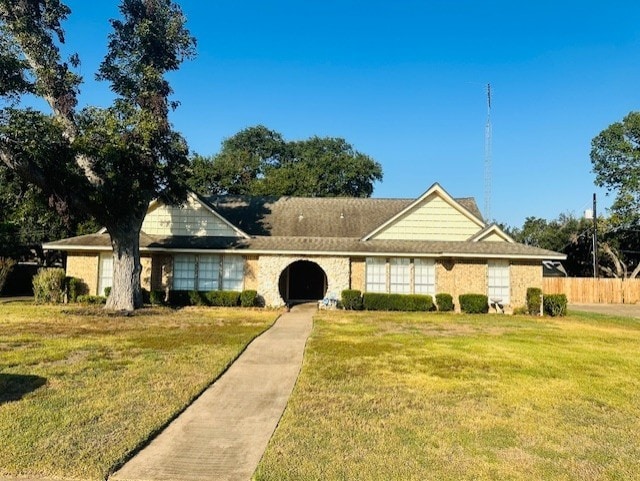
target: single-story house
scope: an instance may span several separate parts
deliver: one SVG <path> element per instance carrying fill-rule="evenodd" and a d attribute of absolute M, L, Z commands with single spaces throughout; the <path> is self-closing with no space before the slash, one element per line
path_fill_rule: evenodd
<path fill-rule="evenodd" d="M 169 206 L 157 201 L 150 204 L 140 236 L 143 287 L 150 290 L 256 290 L 267 306 L 280 306 L 290 302 L 340 296 L 341 291 L 349 288 L 369 292 L 436 294 L 447 293 L 454 297 L 466 293 L 481 293 L 512 307 L 524 305 L 527 287 L 542 287 L 543 260 L 563 260 L 566 255 L 517 243 L 494 224 L 486 225 L 473 198 L 453 198 L 437 183 L 416 199 L 264 197 L 232 196 L 202 197 L 191 193 L 183 206 Z M 47 243 L 44 248 L 67 251 L 67 274 L 84 280 L 92 294 L 102 294 L 111 283 L 113 264 L 109 236 L 104 230 L 97 233 Z"/>

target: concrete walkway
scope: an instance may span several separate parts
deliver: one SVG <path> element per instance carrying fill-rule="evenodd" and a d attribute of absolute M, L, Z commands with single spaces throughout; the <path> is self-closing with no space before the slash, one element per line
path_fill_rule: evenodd
<path fill-rule="evenodd" d="M 145 448 L 108 479 L 122 481 L 160 481 L 249 480 L 256 468 L 286 406 L 301 367 L 304 348 L 312 327 L 312 318 L 317 306 L 308 304 L 294 307 L 290 313 L 283 314 L 269 330 L 253 341 L 227 372 L 208 389 Z"/>

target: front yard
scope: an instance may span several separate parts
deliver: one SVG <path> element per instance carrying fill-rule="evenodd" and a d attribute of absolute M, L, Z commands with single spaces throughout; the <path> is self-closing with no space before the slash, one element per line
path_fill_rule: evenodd
<path fill-rule="evenodd" d="M 191 308 L 174 311 L 167 309 L 144 309 L 131 318 L 109 315 L 100 309 L 35 306 L 25 303 L 0 304 L 0 476 L 55 477 L 101 480 L 132 451 L 185 407 L 229 365 L 253 338 L 271 325 L 277 316 L 275 311 Z"/>
<path fill-rule="evenodd" d="M 314 330 L 307 346 L 303 368 L 291 400 L 255 475 L 259 481 L 274 480 L 619 480 L 636 479 L 640 468 L 640 321 L 587 314 L 555 319 L 520 316 L 423 314 L 322 311 L 316 317 Z M 0 304 L 0 476 L 51 477 L 102 479 L 152 433 L 161 428 L 217 377 L 254 337 L 273 323 L 277 312 L 200 308 L 142 310 L 133 317 L 115 317 L 100 310 L 63 307 L 36 307 L 26 304 Z"/>
<path fill-rule="evenodd" d="M 640 472 L 640 323 L 636 320 L 590 315 L 571 316 L 557 319 L 491 315 L 475 316 L 428 314 L 321 312 L 316 319 L 314 331 L 308 343 L 302 372 L 286 411 L 255 476 L 259 481 L 276 480 L 621 480 L 637 479 Z"/>

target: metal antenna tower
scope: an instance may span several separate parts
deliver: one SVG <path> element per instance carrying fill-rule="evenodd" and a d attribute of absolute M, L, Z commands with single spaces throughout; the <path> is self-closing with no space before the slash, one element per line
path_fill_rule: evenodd
<path fill-rule="evenodd" d="M 491 173 L 492 157 L 492 137 L 491 114 L 491 87 L 489 82 L 487 85 L 487 120 L 485 130 L 485 148 L 484 171 L 484 217 L 487 222 L 491 222 L 491 199 L 492 177 Z"/>

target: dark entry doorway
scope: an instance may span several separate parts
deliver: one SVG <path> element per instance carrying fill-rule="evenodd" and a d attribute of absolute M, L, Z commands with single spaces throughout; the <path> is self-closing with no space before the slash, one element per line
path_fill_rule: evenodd
<path fill-rule="evenodd" d="M 288 266 L 280 275 L 279 284 L 279 291 L 284 301 L 288 303 L 293 302 L 319 300 L 324 298 L 327 290 L 327 278 L 325 273 L 321 267 L 314 262 L 306 261 L 296 261 Z"/>

